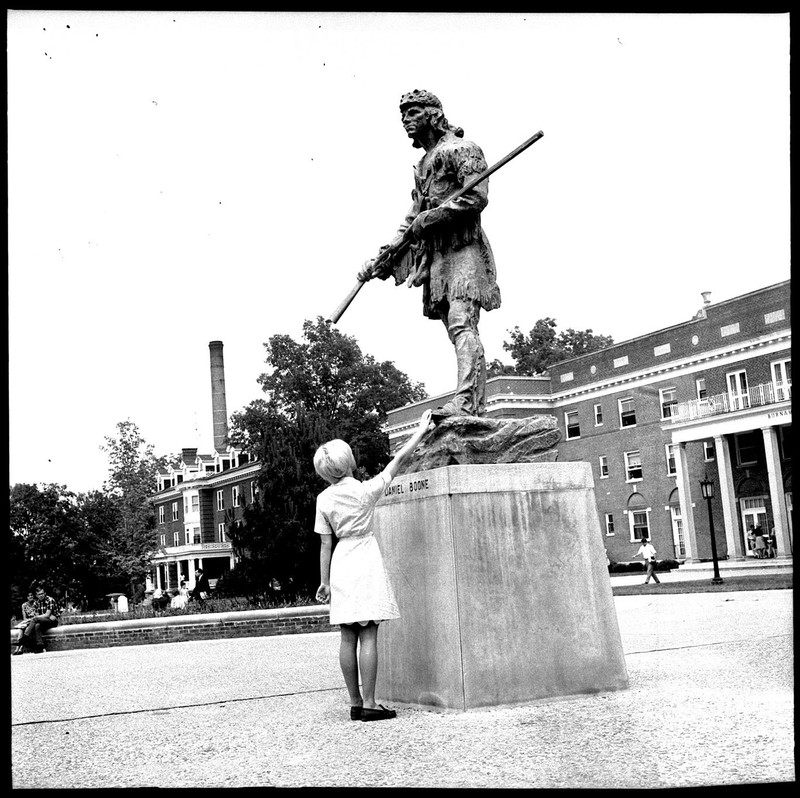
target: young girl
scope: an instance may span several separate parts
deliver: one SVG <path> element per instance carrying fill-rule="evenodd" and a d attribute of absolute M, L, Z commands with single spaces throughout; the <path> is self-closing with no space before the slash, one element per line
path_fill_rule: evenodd
<path fill-rule="evenodd" d="M 314 531 L 321 536 L 320 567 L 321 583 L 315 596 L 319 602 L 331 601 L 330 623 L 341 628 L 340 664 L 351 701 L 350 716 L 352 720 L 372 721 L 395 718 L 396 712 L 375 703 L 374 694 L 378 666 L 377 635 L 379 621 L 400 618 L 396 602 L 372 528 L 375 505 L 401 466 L 431 426 L 431 411 L 426 411 L 422 416 L 417 430 L 378 476 L 362 483 L 352 477 L 356 465 L 350 446 L 342 440 L 333 440 L 320 447 L 313 458 L 316 472 L 330 484 L 317 498 L 315 526 Z M 332 537 L 335 533 L 338 541 L 332 557 Z M 363 698 L 359 686 L 359 664 L 363 686 Z"/>

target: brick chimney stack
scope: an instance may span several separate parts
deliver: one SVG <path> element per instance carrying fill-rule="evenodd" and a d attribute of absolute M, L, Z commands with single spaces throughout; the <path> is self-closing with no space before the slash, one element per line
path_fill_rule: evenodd
<path fill-rule="evenodd" d="M 212 408 L 214 443 L 215 451 L 222 453 L 226 451 L 228 443 L 228 425 L 226 403 L 223 350 L 223 341 L 213 341 L 209 343 L 212 397 Z"/>

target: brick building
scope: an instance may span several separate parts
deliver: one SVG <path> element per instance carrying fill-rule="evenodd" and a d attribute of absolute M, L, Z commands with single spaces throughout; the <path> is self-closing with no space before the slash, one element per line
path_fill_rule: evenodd
<path fill-rule="evenodd" d="M 180 464 L 161 470 L 158 474 L 157 492 L 150 499 L 155 511 L 160 546 L 151 559 L 153 571 L 147 585 L 148 592 L 157 587 L 175 590 L 184 579 L 190 588 L 194 587 L 196 568 L 202 568 L 212 587 L 220 576 L 235 566 L 235 555 L 227 533 L 231 526 L 241 520 L 245 506 L 255 499 L 260 463 L 249 460 L 248 455 L 229 445 L 224 382 L 223 344 L 219 341 L 209 342 L 211 363 L 212 405 L 214 428 L 214 453 L 198 454 L 197 448 L 183 448 Z"/>
<path fill-rule="evenodd" d="M 552 366 L 545 375 L 536 377 L 498 377 L 487 381 L 486 416 L 504 418 L 549 414 L 557 418 L 563 437 L 558 446 L 558 461 L 587 461 L 592 467 L 601 534 L 611 561 L 633 561 L 642 535 L 650 538 L 662 559 L 703 560 L 712 558 L 707 502 L 701 498 L 699 481 L 707 476 L 716 488 L 711 503 L 718 556 L 739 559 L 755 556 L 748 535 L 749 526 L 774 529 L 777 556 L 791 556 L 793 522 L 791 458 L 791 370 L 790 281 L 786 281 L 713 305 L 705 292 L 703 306 L 692 319 Z M 391 411 L 386 425 L 393 452 L 408 437 L 424 408 L 440 406 L 449 396 L 443 395 Z"/>

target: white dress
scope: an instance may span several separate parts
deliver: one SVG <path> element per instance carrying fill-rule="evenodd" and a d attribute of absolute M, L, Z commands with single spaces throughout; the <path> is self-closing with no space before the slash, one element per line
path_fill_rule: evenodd
<path fill-rule="evenodd" d="M 358 623 L 365 625 L 370 621 L 378 622 L 400 617 L 395 597 L 386 573 L 380 549 L 372 531 L 372 522 L 376 503 L 392 479 L 383 471 L 376 477 L 362 483 L 352 477 L 346 477 L 325 489 L 317 498 L 314 532 L 321 534 L 334 534 L 337 538 L 331 561 L 330 576 L 331 599 L 330 620 L 331 625 Z"/>

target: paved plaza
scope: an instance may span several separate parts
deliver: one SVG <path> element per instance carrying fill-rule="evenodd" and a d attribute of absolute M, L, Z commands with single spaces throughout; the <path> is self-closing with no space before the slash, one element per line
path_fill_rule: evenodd
<path fill-rule="evenodd" d="M 12 712 L 12 776 L 14 788 L 193 787 L 299 787 L 656 788 L 791 782 L 795 780 L 792 606 L 792 590 L 657 595 L 615 597 L 630 683 L 629 690 L 463 713 L 439 713 L 401 707 L 395 720 L 373 723 L 351 722 L 338 663 L 338 632 L 65 651 L 11 658 Z"/>

